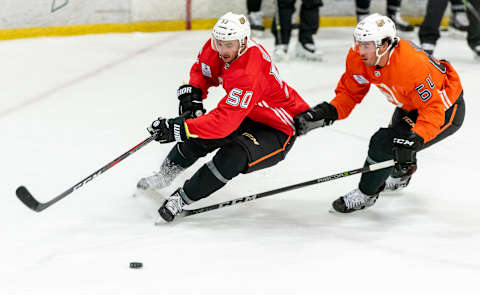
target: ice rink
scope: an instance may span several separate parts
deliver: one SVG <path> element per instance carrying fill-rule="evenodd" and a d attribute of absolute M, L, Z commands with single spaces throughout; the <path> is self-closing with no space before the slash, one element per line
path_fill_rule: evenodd
<path fill-rule="evenodd" d="M 48 201 L 149 136 L 145 129 L 157 116 L 173 117 L 177 114 L 176 88 L 185 81 L 198 51 L 209 36 L 209 30 L 144 34 L 116 34 L 58 38 L 23 39 L 0 43 L 0 132 L 2 141 L 0 179 L 0 294 L 83 294 L 440 294 L 475 294 L 480 276 L 480 207 L 479 182 L 480 62 L 475 62 L 464 38 L 446 33 L 439 42 L 436 55 L 449 60 L 459 72 L 465 91 L 466 117 L 463 127 L 451 137 L 419 154 L 419 168 L 408 188 L 402 192 L 381 195 L 376 205 L 364 211 L 349 215 L 328 213 L 331 202 L 357 185 L 360 176 L 353 176 L 186 218 L 173 224 L 153 226 L 154 218 L 161 201 L 147 196 L 132 197 L 138 179 L 155 171 L 172 146 L 151 143 L 55 205 L 38 214 L 25 207 L 15 196 L 15 189 L 23 184 L 41 201 Z M 347 119 L 298 139 L 285 161 L 270 169 L 237 177 L 221 190 L 193 207 L 202 206 L 361 167 L 366 156 L 370 136 L 379 128 L 387 125 L 395 107 L 373 86 L 370 93 Z M 294 60 L 277 65 L 284 80 L 293 87 L 312 105 L 333 98 L 335 86 L 344 70 L 345 57 L 352 40 L 352 28 L 321 28 L 316 38 L 325 55 L 325 62 L 317 63 Z M 199 161 L 161 194 L 167 196 L 204 163 L 206 159 Z M 224 94 L 223 89 L 214 89 L 205 104 L 211 110 Z M 274 40 L 269 37 L 259 40 L 271 53 Z M 143 261 L 144 269 L 129 269 L 130 261 Z"/>

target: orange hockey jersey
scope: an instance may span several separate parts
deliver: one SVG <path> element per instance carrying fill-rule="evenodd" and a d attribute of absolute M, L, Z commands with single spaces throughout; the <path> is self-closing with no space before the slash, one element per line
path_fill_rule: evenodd
<path fill-rule="evenodd" d="M 454 104 L 462 91 L 462 87 L 458 74 L 447 61 L 439 61 L 427 55 L 413 43 L 409 41 L 400 40 L 397 46 L 392 48 L 388 63 L 382 68 L 365 66 L 358 51 L 358 45 L 356 50 L 350 49 L 346 61 L 346 70 L 339 82 L 335 91 L 336 95 L 331 104 L 335 106 L 338 112 L 338 119 L 344 119 L 350 114 L 356 104 L 360 103 L 369 90 L 371 84 L 377 86 L 390 102 L 407 111 L 418 110 L 418 117 L 416 123 L 412 130 L 423 138 L 426 143 L 436 137 L 444 121 L 445 111 Z"/>

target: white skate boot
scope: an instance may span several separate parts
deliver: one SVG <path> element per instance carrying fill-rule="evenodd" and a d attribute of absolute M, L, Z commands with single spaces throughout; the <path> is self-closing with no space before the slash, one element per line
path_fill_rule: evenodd
<path fill-rule="evenodd" d="M 137 189 L 145 191 L 148 190 L 156 190 L 164 188 L 170 185 L 173 181 L 173 180 L 185 169 L 181 167 L 172 163 L 167 159 L 166 159 L 160 168 L 159 172 L 154 172 L 154 174 L 150 176 L 142 178 L 138 181 L 137 185 Z"/>
<path fill-rule="evenodd" d="M 303 44 L 299 41 L 296 45 L 296 56 L 303 59 L 311 61 L 322 61 L 323 57 L 323 53 L 315 44 L 311 43 L 307 43 Z"/>
<path fill-rule="evenodd" d="M 350 213 L 355 211 L 364 209 L 373 205 L 374 205 L 379 195 L 378 193 L 374 195 L 370 196 L 364 194 L 357 188 L 343 196 L 334 201 L 332 204 L 333 209 L 338 212 L 345 213 Z"/>
<path fill-rule="evenodd" d="M 281 45 L 276 45 L 272 55 L 273 60 L 276 62 L 287 62 L 289 61 L 289 57 L 287 52 L 288 48 L 288 45 L 286 44 L 279 44 Z"/>

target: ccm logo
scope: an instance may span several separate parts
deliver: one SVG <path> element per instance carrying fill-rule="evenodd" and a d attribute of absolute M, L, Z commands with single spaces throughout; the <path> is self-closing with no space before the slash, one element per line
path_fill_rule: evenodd
<path fill-rule="evenodd" d="M 398 138 L 394 138 L 393 141 L 394 143 L 404 145 L 412 146 L 415 144 L 413 143 L 415 142 L 404 139 Z"/>

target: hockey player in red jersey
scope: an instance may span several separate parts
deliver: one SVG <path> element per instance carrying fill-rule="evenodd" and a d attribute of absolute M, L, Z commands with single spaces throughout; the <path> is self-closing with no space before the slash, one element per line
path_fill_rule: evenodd
<path fill-rule="evenodd" d="M 293 117 L 310 108 L 296 91 L 281 80 L 277 68 L 272 62 L 270 56 L 261 45 L 250 38 L 250 26 L 245 16 L 229 12 L 220 18 L 213 29 L 211 38 L 204 45 L 190 71 L 190 84 L 180 86 L 177 92 L 179 103 L 179 117 L 168 119 L 160 118 L 154 121 L 148 129 L 160 143 L 177 142 L 162 164 L 158 173 L 140 180 L 137 185 L 139 190 L 160 189 L 169 186 L 174 178 L 200 158 L 218 149 L 212 160 L 204 165 L 181 187 L 168 197 L 158 211 L 161 217 L 169 223 L 181 212 L 183 207 L 208 196 L 222 187 L 230 180 L 241 173 L 248 173 L 272 166 L 283 160 L 295 141 L 296 136 Z M 201 101 L 207 97 L 209 87 L 223 85 L 227 95 L 221 99 L 216 108 L 206 114 Z"/>
<path fill-rule="evenodd" d="M 411 42 L 402 40 L 397 37 L 394 23 L 389 18 L 374 13 L 366 18 L 357 25 L 354 32 L 355 45 L 347 54 L 346 69 L 335 90 L 336 96 L 330 103 L 324 102 L 309 110 L 295 117 L 297 132 L 302 135 L 314 128 L 330 125 L 337 119 L 345 119 L 368 92 L 371 85 L 375 85 L 396 108 L 388 128 L 380 128 L 371 138 L 366 163 L 368 165 L 392 159 L 396 161 L 396 166 L 362 174 L 358 188 L 333 201 L 333 209 L 343 213 L 350 213 L 373 205 L 382 191 L 390 191 L 406 187 L 417 168 L 416 153 L 451 135 L 459 129 L 463 122 L 465 111 L 462 86 L 458 75 L 451 64 L 445 61 L 439 61 L 428 55 Z"/>

